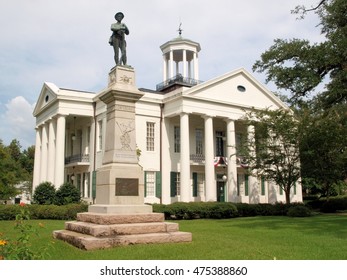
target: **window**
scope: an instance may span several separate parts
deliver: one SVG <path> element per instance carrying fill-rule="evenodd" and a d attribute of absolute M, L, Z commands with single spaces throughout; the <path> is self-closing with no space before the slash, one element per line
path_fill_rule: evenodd
<path fill-rule="evenodd" d="M 147 122 L 146 125 L 147 129 L 146 130 L 146 147 L 147 151 L 154 151 L 154 127 L 155 123 L 151 122 Z"/>
<path fill-rule="evenodd" d="M 180 194 L 180 173 L 177 173 L 176 180 L 175 184 L 176 182 L 176 193 L 178 197 Z"/>
<path fill-rule="evenodd" d="M 174 129 L 174 152 L 176 153 L 180 153 L 180 128 L 179 126 L 175 126 Z"/>
<path fill-rule="evenodd" d="M 170 175 L 170 196 L 172 197 L 179 196 L 180 194 L 180 173 L 176 172 L 171 172 Z"/>
<path fill-rule="evenodd" d="M 146 179 L 145 185 L 146 183 L 146 197 L 154 197 L 155 195 L 155 184 L 156 186 L 155 179 L 155 172 L 147 171 L 146 174 L 145 181 Z"/>
<path fill-rule="evenodd" d="M 203 133 L 202 129 L 196 129 L 196 154 L 198 155 L 202 155 L 203 153 Z"/>
<path fill-rule="evenodd" d="M 220 131 L 216 131 L 216 156 L 224 156 L 224 139 L 223 141 L 224 137 L 225 139 L 224 132 Z"/>
<path fill-rule="evenodd" d="M 98 149 L 100 152 L 103 148 L 103 144 L 102 141 L 103 143 L 102 132 L 103 128 L 102 127 L 102 120 L 98 121 Z"/>
<path fill-rule="evenodd" d="M 238 85 L 237 88 L 237 90 L 241 92 L 245 92 L 246 90 L 246 88 L 242 85 Z"/>
<path fill-rule="evenodd" d="M 242 195 L 247 196 L 249 195 L 249 175 L 245 174 L 237 174 L 237 194 L 238 196 Z"/>

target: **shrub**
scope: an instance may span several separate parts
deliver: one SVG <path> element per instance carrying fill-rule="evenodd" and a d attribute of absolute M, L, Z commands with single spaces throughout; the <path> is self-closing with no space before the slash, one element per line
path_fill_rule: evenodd
<path fill-rule="evenodd" d="M 153 211 L 156 212 L 164 213 L 166 219 L 178 219 L 176 220 L 185 219 L 192 219 L 207 218 L 216 219 L 238 217 L 237 210 L 234 204 L 226 202 L 225 203 L 217 202 L 191 202 L 187 203 L 181 202 L 178 202 L 168 205 L 153 204 Z"/>
<path fill-rule="evenodd" d="M 17 214 L 19 214 L 20 210 L 20 206 L 17 204 L 15 205 L 0 205 L 0 220 L 13 220 L 15 219 Z"/>
<path fill-rule="evenodd" d="M 40 184 L 35 188 L 35 190 L 33 196 L 34 203 L 41 204 L 53 204 L 54 202 L 56 192 L 55 187 L 52 183 L 48 182 L 44 182 Z"/>
<path fill-rule="evenodd" d="M 64 183 L 64 184 L 60 186 L 60 188 L 56 191 L 54 204 L 55 203 L 57 205 L 64 205 L 72 203 L 79 203 L 81 200 L 81 195 L 80 191 L 77 187 L 70 183 Z"/>
<path fill-rule="evenodd" d="M 294 217 L 306 217 L 311 216 L 311 212 L 309 208 L 303 205 L 296 205 L 294 206 L 289 208 L 287 214 L 287 216 Z"/>
<path fill-rule="evenodd" d="M 321 211 L 325 213 L 334 213 L 337 211 L 342 211 L 347 210 L 347 197 L 345 196 L 341 197 L 331 198 L 328 200 L 327 200 L 322 204 Z"/>
<path fill-rule="evenodd" d="M 78 204 L 71 204 L 62 206 L 54 205 L 37 205 L 39 204 L 25 205 L 30 211 L 30 219 L 41 219 L 64 220 L 73 220 L 77 218 L 77 213 L 84 212 L 88 212 L 88 205 L 85 203 Z M 0 220 L 15 220 L 17 214 L 19 214 L 21 209 L 19 205 L 0 205 Z"/>

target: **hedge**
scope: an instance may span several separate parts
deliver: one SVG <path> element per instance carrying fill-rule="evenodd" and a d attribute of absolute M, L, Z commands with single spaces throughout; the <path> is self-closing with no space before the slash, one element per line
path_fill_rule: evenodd
<path fill-rule="evenodd" d="M 30 219 L 43 219 L 66 220 L 73 220 L 77 218 L 77 213 L 84 212 L 88 212 L 88 205 L 84 203 L 79 204 L 70 204 L 61 206 L 53 205 L 48 205 L 28 204 L 24 207 L 28 207 L 30 214 Z M 16 215 L 20 213 L 21 206 L 17 204 L 18 205 L 0 205 L 0 220 L 15 220 Z"/>
<path fill-rule="evenodd" d="M 288 215 L 293 216 L 297 215 L 300 217 L 311 212 L 303 203 L 284 204 L 280 203 L 272 204 L 251 204 L 241 203 L 219 202 L 191 202 L 187 203 L 177 202 L 169 205 L 153 204 L 153 211 L 155 212 L 164 213 L 165 219 L 170 220 L 207 218 L 216 219 L 222 219 L 239 217 L 262 216 L 284 216 Z M 296 210 L 291 210 L 293 208 L 300 207 L 302 207 Z M 289 215 L 288 213 L 290 209 L 291 211 Z"/>
<path fill-rule="evenodd" d="M 334 213 L 340 211 L 346 211 L 347 209 L 347 196 L 335 196 L 337 197 L 323 198 L 317 199 L 310 201 L 309 201 L 305 204 L 313 209 L 317 209 L 322 212 L 325 213 Z"/>

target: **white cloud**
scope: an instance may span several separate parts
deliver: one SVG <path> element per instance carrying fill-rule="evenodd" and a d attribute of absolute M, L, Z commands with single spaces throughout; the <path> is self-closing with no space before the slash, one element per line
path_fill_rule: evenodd
<path fill-rule="evenodd" d="M 35 104 L 31 105 L 23 96 L 17 96 L 11 100 L 5 105 L 6 111 L 0 115 L 1 122 L 0 131 L 1 138 L 5 144 L 9 144 L 13 139 L 19 140 L 23 148 L 27 148 L 27 147 L 35 144 L 35 129 L 35 120 L 32 114 Z"/>

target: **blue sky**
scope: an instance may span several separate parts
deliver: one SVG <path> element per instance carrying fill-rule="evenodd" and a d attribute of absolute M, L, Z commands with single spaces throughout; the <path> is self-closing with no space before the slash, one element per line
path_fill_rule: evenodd
<path fill-rule="evenodd" d="M 6 145 L 13 139 L 18 139 L 24 149 L 35 143 L 35 122 L 32 112 L 44 82 L 52 82 L 59 87 L 98 92 L 106 87 L 109 70 L 114 66 L 113 49 L 107 44 L 110 33 L 110 26 L 114 21 L 114 14 L 121 10 L 125 15 L 124 21 L 130 30 L 130 34 L 127 38 L 128 63 L 136 69 L 136 86 L 154 89 L 156 84 L 162 82 L 162 58 L 159 46 L 178 36 L 177 30 L 181 21 L 183 31 L 182 36 L 200 43 L 202 49 L 199 55 L 200 79 L 205 81 L 233 70 L 242 67 L 251 72 L 252 66 L 262 53 L 271 46 L 275 38 L 305 38 L 313 42 L 322 41 L 318 25 L 318 18 L 312 14 L 304 20 L 296 20 L 296 16 L 290 12 L 297 5 L 315 6 L 318 0 L 218 0 L 212 1 L 200 0 L 60 0 L 0 0 L 0 35 L 0 137 Z M 254 73 L 255 77 L 263 84 L 266 77 L 262 74 Z M 272 85 L 268 85 L 269 89 L 276 90 Z"/>

